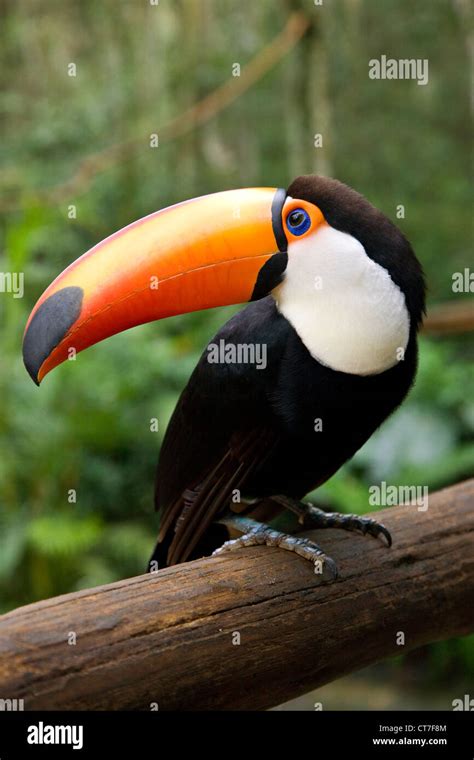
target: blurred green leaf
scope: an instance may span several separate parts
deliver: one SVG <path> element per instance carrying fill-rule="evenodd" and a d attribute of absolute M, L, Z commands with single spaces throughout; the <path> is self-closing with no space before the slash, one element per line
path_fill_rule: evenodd
<path fill-rule="evenodd" d="M 78 518 L 62 514 L 55 516 L 47 516 L 35 518 L 28 524 L 27 535 L 29 546 L 40 553 L 53 558 L 59 555 L 65 556 L 79 554 L 88 550 L 98 542 L 103 528 L 101 520 L 97 517 Z"/>

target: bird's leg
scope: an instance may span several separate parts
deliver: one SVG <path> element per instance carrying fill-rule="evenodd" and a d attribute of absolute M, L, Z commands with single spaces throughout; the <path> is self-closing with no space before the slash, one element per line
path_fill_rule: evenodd
<path fill-rule="evenodd" d="M 219 548 L 214 551 L 212 555 L 218 555 L 225 552 L 245 547 L 262 545 L 273 546 L 293 552 L 314 563 L 314 573 L 322 575 L 325 580 L 336 580 L 338 573 L 336 563 L 322 551 L 318 545 L 309 539 L 297 537 L 274 530 L 265 524 L 246 517 L 234 515 L 225 515 L 217 521 L 244 534 L 235 539 L 227 541 Z"/>
<path fill-rule="evenodd" d="M 371 518 L 350 514 L 334 512 L 326 512 L 309 503 L 302 502 L 282 495 L 270 497 L 272 501 L 288 509 L 298 516 L 299 524 L 306 529 L 331 528 L 338 528 L 350 531 L 356 531 L 364 534 L 368 534 L 377 538 L 383 536 L 389 548 L 392 543 L 391 535 L 387 528 L 382 524 Z"/>

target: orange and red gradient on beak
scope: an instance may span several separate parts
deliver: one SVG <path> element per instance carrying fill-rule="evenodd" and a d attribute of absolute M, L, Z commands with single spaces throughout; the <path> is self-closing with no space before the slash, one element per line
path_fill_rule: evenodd
<path fill-rule="evenodd" d="M 112 335 L 140 324 L 171 316 L 208 308 L 245 302 L 252 298 L 260 270 L 275 252 L 287 250 L 281 215 L 286 193 L 276 188 L 254 188 L 217 193 L 177 204 L 139 220 L 101 242 L 69 266 L 46 290 L 35 305 L 25 329 L 23 351 L 25 366 L 37 385 L 49 371 L 76 353 Z"/>

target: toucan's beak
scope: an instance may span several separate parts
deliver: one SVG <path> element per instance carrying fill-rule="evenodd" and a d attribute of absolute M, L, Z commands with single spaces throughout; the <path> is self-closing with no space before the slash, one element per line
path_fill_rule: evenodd
<path fill-rule="evenodd" d="M 280 214 L 287 194 L 275 188 L 254 188 L 218 193 L 183 202 L 152 214 L 128 226 L 104 240 L 71 264 L 46 290 L 35 305 L 26 326 L 23 343 L 23 355 L 26 368 L 37 385 L 51 369 L 82 350 L 112 335 L 137 325 L 179 314 L 248 301 L 254 296 L 260 270 L 276 252 L 287 250 Z"/>

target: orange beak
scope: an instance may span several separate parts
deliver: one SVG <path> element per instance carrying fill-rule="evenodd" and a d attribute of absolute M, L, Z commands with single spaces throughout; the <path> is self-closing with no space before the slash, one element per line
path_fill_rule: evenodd
<path fill-rule="evenodd" d="M 88 347 L 110 336 L 140 324 L 179 314 L 220 306 L 241 303 L 266 294 L 257 283 L 260 270 L 275 253 L 286 250 L 286 241 L 281 220 L 281 212 L 286 196 L 285 191 L 274 188 L 254 188 L 218 193 L 183 202 L 152 214 L 128 226 L 104 240 L 71 264 L 46 290 L 35 305 L 26 326 L 23 343 L 23 355 L 26 369 L 37 384 L 56 366 Z"/>

